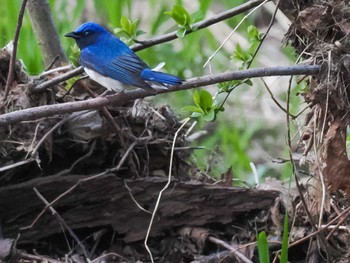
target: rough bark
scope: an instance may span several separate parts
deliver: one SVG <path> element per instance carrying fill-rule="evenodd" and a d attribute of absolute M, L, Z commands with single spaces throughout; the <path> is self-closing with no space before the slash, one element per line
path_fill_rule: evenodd
<path fill-rule="evenodd" d="M 233 221 L 237 217 L 251 213 L 250 218 L 259 211 L 268 210 L 272 207 L 278 194 L 276 191 L 271 191 L 226 187 L 195 182 L 183 182 L 174 180 L 162 198 L 157 216 L 151 232 L 151 236 L 158 236 L 182 226 L 204 226 L 211 223 L 217 223 L 226 224 Z M 122 179 L 111 174 L 81 183 L 76 188 L 58 201 L 53 206 L 69 226 L 74 230 L 85 228 L 112 226 L 118 236 L 124 236 L 124 242 L 132 242 L 144 239 L 150 219 L 150 214 L 140 210 L 132 199 Z M 38 197 L 33 190 L 34 186 L 50 202 L 86 176 L 69 175 L 71 176 L 56 176 L 42 177 L 18 184 L 0 188 L 0 206 L 2 227 L 5 237 L 16 237 L 18 232 L 22 233 L 19 241 L 32 241 L 44 238 L 62 231 L 61 225 L 49 210 L 42 216 L 32 228 L 20 231 L 20 228 L 30 225 L 40 212 L 44 209 L 45 205 Z M 154 207 L 159 192 L 166 182 L 166 178 L 154 177 L 148 177 L 135 180 L 128 180 L 127 184 L 131 189 L 131 193 L 141 206 L 152 211 Z"/>

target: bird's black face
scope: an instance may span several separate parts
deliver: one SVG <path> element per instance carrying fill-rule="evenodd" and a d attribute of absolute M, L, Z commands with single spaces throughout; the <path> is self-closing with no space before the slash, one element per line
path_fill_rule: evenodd
<path fill-rule="evenodd" d="M 105 29 L 98 25 L 94 23 L 90 22 L 88 22 L 77 28 L 76 31 L 71 32 L 65 35 L 66 37 L 70 37 L 74 39 L 81 50 L 90 45 L 94 44 L 97 40 L 99 36 L 107 32 Z"/>
<path fill-rule="evenodd" d="M 80 49 L 82 49 L 94 43 L 97 37 L 97 34 L 88 30 L 81 32 L 74 31 L 67 34 L 64 36 L 74 38 L 76 42 Z"/>

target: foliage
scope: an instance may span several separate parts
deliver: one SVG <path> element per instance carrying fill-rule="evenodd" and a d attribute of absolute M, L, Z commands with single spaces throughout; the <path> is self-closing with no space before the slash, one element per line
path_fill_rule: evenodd
<path fill-rule="evenodd" d="M 195 104 L 195 106 L 189 106 L 183 107 L 183 110 L 186 110 L 192 112 L 191 117 L 192 118 L 197 118 L 201 117 L 206 121 L 215 121 L 217 116 L 218 111 L 219 112 L 224 111 L 224 108 L 219 104 L 222 104 L 218 101 L 213 99 L 211 94 L 206 90 L 196 90 L 193 95 L 193 99 Z"/>
<path fill-rule="evenodd" d="M 71 40 L 63 37 L 64 34 L 73 30 L 86 19 L 96 21 L 112 29 L 129 44 L 158 35 L 177 30 L 178 35 L 183 38 L 149 48 L 138 53 L 152 68 L 162 61 L 167 62 L 163 71 L 185 78 L 221 72 L 231 69 L 244 68 L 250 61 L 253 53 L 261 39 L 262 35 L 257 28 L 251 26 L 253 19 L 246 20 L 242 25 L 237 34 L 246 35 L 249 45 L 237 44 L 231 49 L 223 48 L 211 64 L 211 69 L 202 67 L 205 61 L 223 41 L 223 37 L 211 28 L 199 30 L 191 34 L 185 35 L 188 30 L 197 30 L 193 25 L 207 16 L 212 16 L 215 8 L 215 14 L 246 2 L 242 0 L 234 1 L 222 0 L 218 1 L 204 0 L 197 0 L 197 9 L 191 10 L 182 0 L 172 1 L 166 1 L 98 0 L 93 1 L 93 6 L 87 7 L 85 0 L 49 0 L 57 29 L 62 41 L 63 47 L 72 63 L 78 64 L 78 49 Z M 261 99 L 255 94 L 259 94 L 259 89 L 251 80 L 234 81 L 219 84 L 217 88 L 210 88 L 210 94 L 207 90 L 193 91 L 182 91 L 170 94 L 158 96 L 154 99 L 171 105 L 173 109 L 180 109 L 185 108 L 198 121 L 197 130 L 202 129 L 209 125 L 214 125 L 211 134 L 195 143 L 210 150 L 195 150 L 193 157 L 203 169 L 208 168 L 212 174 L 218 178 L 228 169 L 232 169 L 236 178 L 249 181 L 247 174 L 251 173 L 249 163 L 257 161 L 251 157 L 250 152 L 252 141 L 262 139 L 266 135 L 261 133 L 262 128 L 266 126 L 264 120 L 259 120 L 260 116 L 252 122 L 250 116 L 256 114 L 247 112 L 247 105 L 240 100 L 249 92 L 254 92 L 257 102 Z M 37 74 L 44 70 L 39 47 L 35 40 L 27 14 L 24 19 L 20 37 L 18 57 L 23 60 L 30 74 Z M 17 21 L 17 15 L 22 0 L 5 1 L 0 7 L 0 28 L 2 37 L 0 43 L 4 47 L 13 37 Z M 226 21 L 221 22 L 220 27 L 230 30 L 241 20 L 243 15 L 239 15 Z M 221 93 L 224 94 L 239 86 L 225 103 L 225 110 L 224 114 L 217 114 L 223 111 Z M 259 164 L 262 176 L 269 171 L 267 164 Z M 292 103 L 292 111 L 296 112 L 300 101 L 295 99 Z M 290 173 L 290 168 L 282 165 L 282 177 Z M 150 10 L 151 14 L 142 19 L 142 10 Z M 273 144 L 267 152 L 277 148 Z M 275 127 L 269 127 L 270 131 L 275 132 Z M 218 162 L 214 161 L 218 158 L 222 159 Z M 283 148 L 279 154 L 283 155 Z M 279 99 L 285 100 L 283 96 Z"/>
<path fill-rule="evenodd" d="M 138 30 L 139 20 L 137 19 L 134 21 L 129 20 L 129 19 L 122 15 L 120 23 L 120 27 L 118 27 L 114 29 L 114 33 L 118 35 L 122 35 L 121 40 L 122 40 L 126 43 L 129 44 L 136 39 L 136 37 L 140 35 L 145 34 L 145 32 L 139 29 Z"/>
<path fill-rule="evenodd" d="M 188 30 L 196 31 L 195 25 L 193 24 L 203 19 L 204 15 L 203 14 L 200 10 L 196 12 L 191 15 L 189 13 L 183 6 L 179 5 L 175 5 L 172 10 L 173 11 L 167 11 L 163 13 L 173 18 L 178 25 L 177 35 L 179 38 L 183 38 Z"/>
<path fill-rule="evenodd" d="M 264 231 L 263 231 L 258 234 L 257 241 L 258 246 L 259 262 L 262 263 L 269 263 L 270 261 L 268 242 L 266 234 Z M 284 219 L 283 231 L 282 244 L 280 263 L 287 263 L 288 261 L 288 215 L 286 212 Z"/>

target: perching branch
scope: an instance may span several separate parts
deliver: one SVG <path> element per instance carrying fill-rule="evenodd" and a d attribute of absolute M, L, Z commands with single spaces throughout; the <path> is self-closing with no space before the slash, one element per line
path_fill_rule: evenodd
<path fill-rule="evenodd" d="M 241 5 L 225 11 L 208 19 L 199 22 L 194 24 L 193 28 L 197 30 L 205 28 L 222 21 L 242 13 L 247 11 L 261 4 L 265 0 L 252 0 Z M 134 45 L 130 48 L 134 50 L 134 51 L 138 51 L 155 45 L 167 42 L 173 40 L 177 38 L 176 31 L 170 33 L 159 36 L 146 40 Z M 186 33 L 187 34 L 194 32 L 193 30 L 187 30 Z"/>
<path fill-rule="evenodd" d="M 117 94 L 104 97 L 100 97 L 83 101 L 73 102 L 42 106 L 11 112 L 6 114 L 0 115 L 0 126 L 3 125 L 15 124 L 21 121 L 28 121 L 56 115 L 91 109 L 96 109 L 110 104 L 117 105 L 122 105 L 129 101 L 150 96 L 154 96 L 154 94 L 142 89 L 139 89 L 131 91 Z M 173 92 L 180 90 L 185 90 L 233 80 L 240 80 L 248 78 L 272 76 L 293 75 L 314 75 L 318 73 L 321 67 L 317 65 L 299 65 L 297 66 L 262 68 L 257 68 L 239 71 L 234 71 L 199 77 L 189 79 L 182 84 L 182 85 L 170 87 L 167 89 L 157 89 L 157 94 Z"/>

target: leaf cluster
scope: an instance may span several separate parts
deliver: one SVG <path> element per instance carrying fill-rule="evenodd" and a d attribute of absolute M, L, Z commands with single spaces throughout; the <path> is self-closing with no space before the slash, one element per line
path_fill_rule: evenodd
<path fill-rule="evenodd" d="M 195 104 L 195 106 L 191 105 L 183 107 L 183 110 L 190 111 L 191 113 L 191 118 L 203 118 L 203 120 L 208 121 L 215 121 L 218 113 L 224 111 L 224 109 L 219 101 L 213 99 L 212 95 L 206 90 L 196 90 L 193 95 L 193 100 Z"/>
<path fill-rule="evenodd" d="M 178 25 L 177 35 L 179 38 L 183 38 L 186 34 L 187 31 L 192 30 L 190 31 L 195 31 L 197 30 L 194 25 L 194 23 L 198 22 L 204 18 L 204 14 L 201 10 L 197 11 L 192 14 L 189 13 L 183 6 L 179 5 L 175 5 L 171 11 L 167 11 L 163 13 L 173 18 Z"/>
<path fill-rule="evenodd" d="M 114 30 L 114 33 L 119 35 L 123 35 L 121 37 L 122 40 L 128 44 L 135 40 L 137 36 L 144 34 L 146 33 L 138 28 L 139 24 L 139 20 L 137 19 L 133 21 L 124 16 L 122 16 L 120 20 L 120 27 L 116 27 Z"/>

